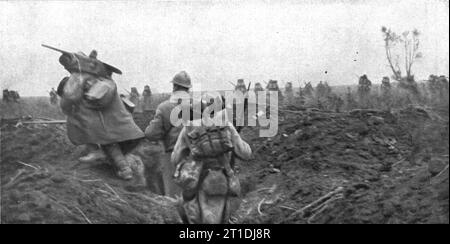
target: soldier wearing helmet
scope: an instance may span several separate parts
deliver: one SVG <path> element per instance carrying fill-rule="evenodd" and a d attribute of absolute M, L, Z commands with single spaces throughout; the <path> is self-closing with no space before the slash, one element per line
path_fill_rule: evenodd
<path fill-rule="evenodd" d="M 285 95 L 288 104 L 293 104 L 294 102 L 294 98 L 293 87 L 292 82 L 287 82 L 285 86 L 285 92 L 284 97 Z"/>
<path fill-rule="evenodd" d="M 240 91 L 244 94 L 248 93 L 247 92 L 247 88 L 245 84 L 244 79 L 239 79 L 238 78 L 237 83 L 235 87 L 235 91 L 239 90 Z"/>
<path fill-rule="evenodd" d="M 143 111 L 147 111 L 151 109 L 150 104 L 151 106 L 151 99 L 152 93 L 150 87 L 147 85 L 145 85 L 142 93 L 143 101 Z"/>
<path fill-rule="evenodd" d="M 264 91 L 264 89 L 261 84 L 262 83 L 259 82 L 255 83 L 254 90 L 255 94 L 256 93 L 259 91 Z"/>
<path fill-rule="evenodd" d="M 276 80 L 270 80 L 268 84 L 267 85 L 266 89 L 268 92 L 272 91 L 276 91 L 278 94 L 279 105 L 283 103 L 283 95 L 280 89 L 279 90 L 278 81 Z M 268 99 L 270 97 L 268 93 L 267 96 Z"/>
<path fill-rule="evenodd" d="M 151 141 L 161 141 L 164 147 L 165 153 L 161 158 L 160 163 L 161 163 L 160 168 L 162 175 L 161 190 L 165 195 L 172 196 L 182 191 L 175 184 L 172 178 L 173 172 L 175 171 L 175 167 L 171 162 L 171 154 L 173 150 L 179 134 L 183 126 L 181 125 L 177 127 L 172 124 L 170 120 L 170 116 L 173 109 L 180 104 L 177 95 L 181 93 L 187 93 L 192 86 L 190 77 L 184 70 L 175 75 L 171 82 L 173 85 L 173 92 L 169 99 L 158 105 L 153 119 L 145 130 L 146 137 Z"/>

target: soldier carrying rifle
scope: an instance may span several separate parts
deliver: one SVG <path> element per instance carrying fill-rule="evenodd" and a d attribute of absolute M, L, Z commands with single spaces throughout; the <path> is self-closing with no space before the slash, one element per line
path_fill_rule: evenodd
<path fill-rule="evenodd" d="M 61 81 L 57 89 L 57 93 L 61 98 L 60 106 L 67 117 L 67 129 L 68 137 L 74 145 L 87 145 L 90 150 L 89 154 L 80 158 L 81 162 L 91 162 L 109 157 L 118 177 L 125 180 L 133 179 L 132 165 L 143 164 L 139 157 L 130 153 L 138 144 L 139 140 L 145 135 L 136 124 L 119 96 L 116 84 L 112 78 L 113 73 L 121 74 L 120 70 L 97 59 L 97 53 L 94 49 L 88 56 L 83 53 L 71 53 L 48 46 L 43 46 L 62 53 L 58 60 L 70 74 Z"/>

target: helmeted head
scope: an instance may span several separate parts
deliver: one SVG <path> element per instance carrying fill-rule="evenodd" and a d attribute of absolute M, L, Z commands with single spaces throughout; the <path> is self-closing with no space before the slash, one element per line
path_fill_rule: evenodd
<path fill-rule="evenodd" d="M 278 86 L 277 80 L 270 80 L 267 86 L 267 89 L 272 90 L 278 90 L 279 87 Z"/>
<path fill-rule="evenodd" d="M 188 89 L 192 87 L 191 83 L 191 79 L 189 75 L 184 71 L 182 71 L 175 75 L 171 82 L 176 85 L 186 88 L 188 88 Z"/>
<path fill-rule="evenodd" d="M 92 50 L 90 54 L 89 53 L 89 58 L 96 59 L 97 59 L 97 51 L 96 50 Z"/>

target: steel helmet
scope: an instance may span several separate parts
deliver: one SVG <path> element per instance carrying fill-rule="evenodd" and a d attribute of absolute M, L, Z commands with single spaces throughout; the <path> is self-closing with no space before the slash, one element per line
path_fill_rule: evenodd
<path fill-rule="evenodd" d="M 171 82 L 174 84 L 176 84 L 183 87 L 190 88 L 192 87 L 191 82 L 190 76 L 184 71 L 182 71 L 175 75 Z"/>

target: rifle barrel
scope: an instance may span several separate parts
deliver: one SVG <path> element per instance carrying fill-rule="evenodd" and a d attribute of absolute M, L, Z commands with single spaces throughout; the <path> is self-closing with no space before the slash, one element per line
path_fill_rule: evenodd
<path fill-rule="evenodd" d="M 40 45 L 46 48 L 50 48 L 49 49 L 60 52 L 64 54 L 69 54 L 71 53 L 66 51 L 53 47 L 49 46 L 49 45 L 42 44 Z"/>
<path fill-rule="evenodd" d="M 233 83 L 229 81 L 229 83 L 233 85 L 235 87 L 237 86 Z"/>

